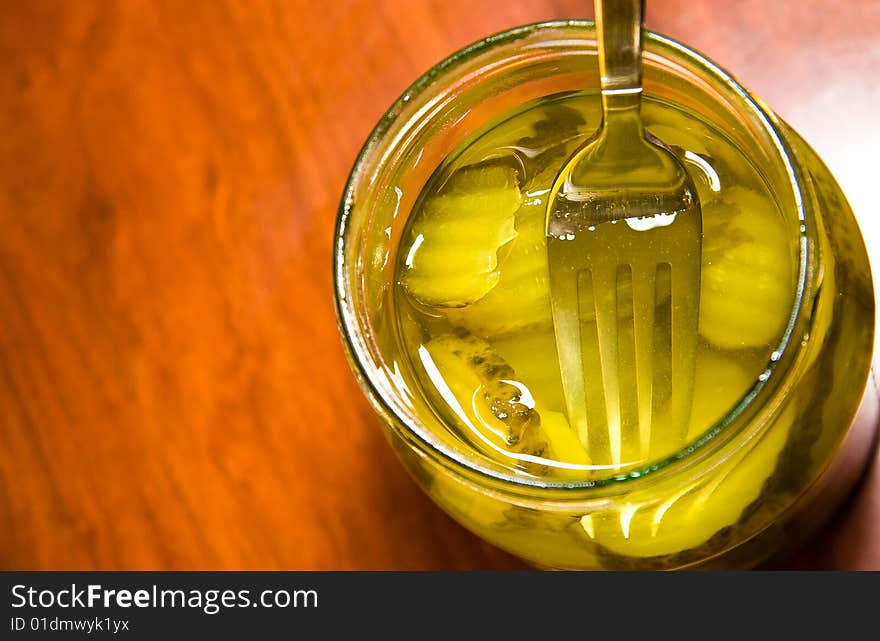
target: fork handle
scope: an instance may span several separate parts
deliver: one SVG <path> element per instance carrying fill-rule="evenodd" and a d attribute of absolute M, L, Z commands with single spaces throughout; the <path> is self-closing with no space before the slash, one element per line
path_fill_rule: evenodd
<path fill-rule="evenodd" d="M 641 60 L 644 5 L 644 0 L 594 0 L 595 17 L 603 108 L 607 118 L 609 109 L 625 109 L 629 107 L 639 108 L 642 88 L 641 79 Z"/>

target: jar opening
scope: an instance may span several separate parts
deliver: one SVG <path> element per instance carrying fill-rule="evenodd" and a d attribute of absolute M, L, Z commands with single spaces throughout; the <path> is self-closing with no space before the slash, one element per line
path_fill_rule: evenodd
<path fill-rule="evenodd" d="M 551 91 L 560 56 L 577 54 L 594 45 L 591 21 L 564 21 L 530 25 L 494 35 L 452 55 L 419 79 L 389 110 L 369 138 L 353 168 L 337 221 L 334 277 L 338 315 L 349 356 L 360 381 L 376 409 L 402 437 L 424 454 L 444 459 L 464 472 L 506 484 L 568 491 L 614 485 L 704 458 L 745 429 L 757 429 L 755 419 L 781 389 L 786 370 L 794 359 L 797 347 L 791 344 L 808 287 L 811 230 L 800 188 L 801 182 L 787 146 L 775 126 L 773 117 L 728 74 L 710 61 L 677 42 L 653 33 L 646 33 L 646 62 L 658 70 L 652 84 L 646 73 L 646 93 L 660 84 L 678 100 L 693 103 L 694 82 L 718 95 L 720 119 L 727 117 L 731 130 L 746 139 L 751 135 L 732 115 L 723 116 L 724 108 L 748 115 L 751 124 L 765 140 L 760 161 L 774 164 L 786 189 L 776 194 L 782 206 L 799 221 L 800 233 L 795 259 L 796 281 L 789 319 L 761 374 L 737 404 L 706 431 L 674 454 L 604 476 L 581 480 L 551 480 L 513 472 L 467 448 L 443 440 L 418 417 L 419 402 L 405 384 L 402 360 L 384 357 L 376 339 L 390 321 L 387 274 L 396 252 L 391 244 L 364 253 L 363 233 L 382 221 L 370 220 L 371 210 L 361 192 L 370 190 L 387 211 L 407 213 L 413 204 L 405 201 L 407 189 L 389 188 L 394 165 L 401 162 L 403 147 L 418 147 L 428 134 L 428 123 L 439 118 L 478 121 L 483 114 L 475 104 L 456 113 L 451 107 L 500 68 L 510 77 L 505 80 L 498 70 L 496 97 L 515 105 L 522 78 L 515 73 L 529 63 L 531 84 L 540 84 L 539 92 Z M 405 168 L 413 185 L 423 185 L 440 161 L 425 144 L 415 162 Z M 388 226 L 389 238 L 405 216 Z M 369 293 L 383 292 L 371 301 Z M 448 129 L 442 135 L 455 137 Z"/>

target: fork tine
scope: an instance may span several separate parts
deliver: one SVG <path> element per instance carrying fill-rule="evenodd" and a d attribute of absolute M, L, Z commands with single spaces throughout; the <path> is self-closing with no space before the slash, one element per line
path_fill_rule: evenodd
<path fill-rule="evenodd" d="M 589 452 L 589 440 L 584 366 L 581 349 L 572 349 L 572 345 L 580 347 L 583 343 L 581 334 L 578 290 L 579 274 L 571 269 L 549 271 L 553 305 L 553 316 L 559 362 L 568 418 L 571 425 L 585 449 Z M 559 304 L 564 300 L 569 304 Z M 551 240 L 550 243 L 559 242 Z"/>
<path fill-rule="evenodd" d="M 619 263 L 617 267 L 618 355 L 618 369 L 621 435 L 622 445 L 621 457 L 622 463 L 627 464 L 642 459 L 639 417 L 639 403 L 636 365 L 637 353 L 634 329 L 636 312 L 633 306 L 633 266 L 629 263 Z"/>
<path fill-rule="evenodd" d="M 653 456 L 661 452 L 669 452 L 670 443 L 675 442 L 675 437 L 672 433 L 672 421 L 671 402 L 673 382 L 672 367 L 672 320 L 671 265 L 667 261 L 656 264 L 655 273 L 655 297 L 654 324 L 652 338 L 652 356 L 653 374 L 652 379 L 651 436 L 649 453 Z"/>
<path fill-rule="evenodd" d="M 612 464 L 618 466 L 622 464 L 622 438 L 620 396 L 618 368 L 618 320 L 617 287 L 618 270 L 616 265 L 593 265 L 592 276 L 592 287 L 599 341 L 599 353 L 601 361 L 602 379 L 602 386 L 604 390 L 608 437 Z"/>
<path fill-rule="evenodd" d="M 672 386 L 669 412 L 672 430 L 681 444 L 687 439 L 693 395 L 694 370 L 697 341 L 699 314 L 699 302 L 692 299 L 694 291 L 698 296 L 700 289 L 700 265 L 698 261 L 694 266 L 690 261 L 683 260 L 672 269 L 672 321 L 671 325 L 672 337 Z"/>
<path fill-rule="evenodd" d="M 635 360 L 640 454 L 641 458 L 647 458 L 650 449 L 652 430 L 652 420 L 654 365 L 653 342 L 654 324 L 656 265 L 652 263 L 648 264 L 633 264 L 632 269 L 633 314 L 635 349 Z"/>

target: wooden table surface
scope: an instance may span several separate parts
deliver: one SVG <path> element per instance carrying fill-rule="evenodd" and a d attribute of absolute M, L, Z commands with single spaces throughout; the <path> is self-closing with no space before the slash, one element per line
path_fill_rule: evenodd
<path fill-rule="evenodd" d="M 485 34 L 535 20 L 592 15 L 589 0 L 345 0 L 118 2 L 2 0 L 0 10 L 0 413 L 0 569 L 484 569 L 521 567 L 518 562 L 462 530 L 425 498 L 397 463 L 347 366 L 337 334 L 331 294 L 331 233 L 340 192 L 356 152 L 385 107 L 416 77 L 448 54 Z M 861 218 L 874 255 L 880 245 L 880 223 L 873 220 L 880 86 L 880 1 L 650 0 L 647 25 L 707 52 L 775 107 L 827 158 Z M 830 535 L 822 536 L 796 566 L 880 568 L 880 476 L 876 473 Z"/>

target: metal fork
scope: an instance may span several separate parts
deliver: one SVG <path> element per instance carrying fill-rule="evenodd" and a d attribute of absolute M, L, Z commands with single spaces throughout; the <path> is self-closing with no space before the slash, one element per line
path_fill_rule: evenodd
<path fill-rule="evenodd" d="M 568 417 L 595 465 L 618 467 L 668 453 L 685 442 L 692 399 L 699 310 L 702 219 L 695 185 L 679 160 L 664 144 L 646 132 L 641 121 L 641 58 L 644 0 L 595 0 L 596 26 L 601 82 L 602 122 L 597 132 L 574 153 L 557 177 L 548 204 L 546 226 L 552 311 Z"/>

